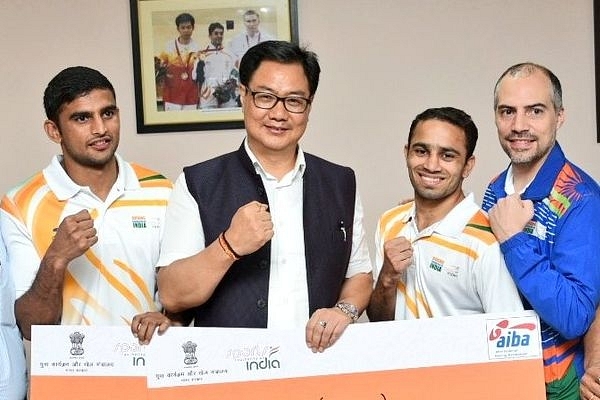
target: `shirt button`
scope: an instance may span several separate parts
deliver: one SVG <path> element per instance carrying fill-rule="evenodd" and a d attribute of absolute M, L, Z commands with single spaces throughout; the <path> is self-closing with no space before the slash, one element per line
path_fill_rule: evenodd
<path fill-rule="evenodd" d="M 263 309 L 265 308 L 267 304 L 265 300 L 261 298 L 262 299 L 258 299 L 256 304 L 258 309 Z"/>
<path fill-rule="evenodd" d="M 265 190 L 264 188 L 259 186 L 257 189 L 258 193 L 258 194 L 261 198 L 261 200 L 264 200 L 265 198 Z"/>

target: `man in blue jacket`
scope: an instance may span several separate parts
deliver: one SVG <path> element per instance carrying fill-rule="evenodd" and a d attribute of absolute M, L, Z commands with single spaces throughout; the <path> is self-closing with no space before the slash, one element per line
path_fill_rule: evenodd
<path fill-rule="evenodd" d="M 532 63 L 523 63 L 512 66 L 503 73 L 496 84 L 494 99 L 495 118 L 500 144 L 510 159 L 510 166 L 490 183 L 484 197 L 483 208 L 489 211 L 491 227 L 499 242 L 508 268 L 527 306 L 534 309 L 539 315 L 542 322 L 542 338 L 547 399 L 579 399 L 579 379 L 583 374 L 583 337 L 593 321 L 600 294 L 600 237 L 596 221 L 600 221 L 600 189 L 596 182 L 582 170 L 568 160 L 556 140 L 557 133 L 565 118 L 562 100 L 562 89 L 558 79 L 548 68 Z"/>

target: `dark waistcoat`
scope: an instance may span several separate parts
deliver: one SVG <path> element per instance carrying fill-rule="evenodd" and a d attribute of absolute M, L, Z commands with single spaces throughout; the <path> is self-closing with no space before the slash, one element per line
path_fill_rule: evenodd
<path fill-rule="evenodd" d="M 356 186 L 354 173 L 350 168 L 337 165 L 312 155 L 305 153 L 306 167 L 303 178 L 303 218 L 306 264 L 310 315 L 318 308 L 333 307 L 338 300 L 347 269 L 351 251 Z M 197 202 L 204 233 L 206 246 L 216 240 L 219 234 L 228 228 L 232 217 L 239 207 L 254 200 L 268 204 L 268 198 L 263 184 L 242 144 L 239 150 L 183 169 L 190 194 Z M 252 254 L 244 256 L 233 264 L 217 287 L 209 300 L 194 310 L 195 326 L 230 327 L 254 327 L 263 328 L 267 326 L 271 241 Z"/>

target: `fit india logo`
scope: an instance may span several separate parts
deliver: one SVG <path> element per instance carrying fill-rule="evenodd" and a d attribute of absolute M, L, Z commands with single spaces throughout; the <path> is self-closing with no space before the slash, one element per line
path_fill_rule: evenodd
<path fill-rule="evenodd" d="M 248 371 L 257 370 L 281 369 L 280 361 L 274 356 L 279 352 L 279 346 L 276 347 L 271 347 L 269 351 L 261 358 L 246 361 L 246 368 Z"/>
<path fill-rule="evenodd" d="M 189 341 L 186 342 L 181 345 L 185 355 L 184 360 L 184 364 L 188 365 L 192 365 L 197 364 L 198 360 L 195 353 L 196 352 L 197 344 L 193 342 Z"/>
<path fill-rule="evenodd" d="M 69 336 L 71 344 L 70 354 L 75 356 L 79 356 L 83 355 L 85 351 L 83 347 L 83 341 L 85 337 L 85 335 L 77 331 L 72 333 Z"/>
<path fill-rule="evenodd" d="M 526 358 L 538 356 L 540 353 L 540 342 L 539 323 L 534 316 L 530 319 L 524 318 L 517 318 L 512 320 L 506 319 L 497 320 L 490 324 L 488 320 L 488 347 L 490 358 Z"/>

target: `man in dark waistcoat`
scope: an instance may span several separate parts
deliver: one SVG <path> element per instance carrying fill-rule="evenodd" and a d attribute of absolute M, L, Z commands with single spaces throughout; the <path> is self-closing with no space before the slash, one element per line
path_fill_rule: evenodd
<path fill-rule="evenodd" d="M 247 136 L 238 150 L 185 168 L 176 183 L 168 208 L 159 264 L 158 283 L 161 302 L 168 311 L 189 311 L 195 326 L 278 328 L 306 327 L 306 343 L 314 351 L 323 351 L 337 340 L 348 325 L 356 321 L 367 305 L 372 289 L 371 264 L 362 223 L 363 213 L 353 171 L 302 151 L 298 143 L 305 131 L 321 68 L 315 54 L 289 42 L 267 41 L 252 47 L 243 57 L 240 66 L 240 96 Z"/>

